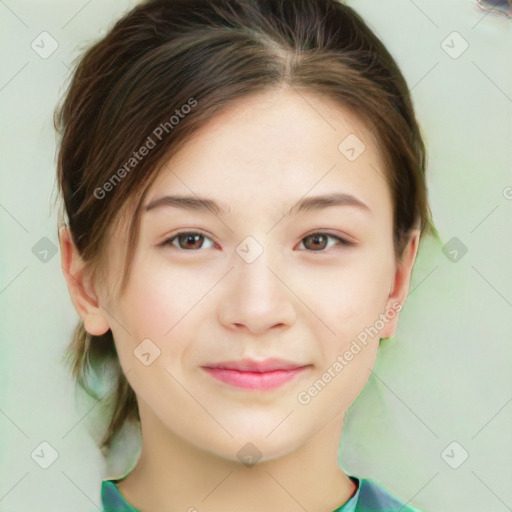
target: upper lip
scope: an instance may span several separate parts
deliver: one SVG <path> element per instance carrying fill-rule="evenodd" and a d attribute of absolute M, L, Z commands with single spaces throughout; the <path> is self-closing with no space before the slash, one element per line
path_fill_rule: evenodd
<path fill-rule="evenodd" d="M 295 363 L 290 361 L 276 358 L 272 358 L 259 361 L 250 359 L 246 359 L 235 361 L 227 361 L 205 365 L 206 368 L 225 369 L 236 370 L 240 371 L 259 372 L 261 373 L 278 370 L 291 370 L 302 367 L 307 366 L 307 365 Z"/>

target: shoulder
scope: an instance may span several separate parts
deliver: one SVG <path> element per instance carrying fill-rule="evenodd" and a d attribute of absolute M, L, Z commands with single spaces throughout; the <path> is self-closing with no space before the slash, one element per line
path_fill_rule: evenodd
<path fill-rule="evenodd" d="M 359 497 L 356 510 L 358 512 L 423 512 L 418 509 L 406 504 L 408 500 L 401 500 L 397 497 L 393 495 L 376 481 L 372 479 L 360 478 Z"/>

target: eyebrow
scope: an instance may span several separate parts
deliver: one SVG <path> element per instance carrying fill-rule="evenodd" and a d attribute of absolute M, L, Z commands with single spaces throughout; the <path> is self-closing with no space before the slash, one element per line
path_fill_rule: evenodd
<path fill-rule="evenodd" d="M 233 216 L 232 208 L 226 204 L 218 203 L 211 199 L 194 196 L 184 195 L 166 195 L 152 201 L 146 205 L 145 211 L 149 212 L 162 207 L 171 207 L 197 211 L 209 211 L 219 216 Z M 368 205 L 353 195 L 344 193 L 331 193 L 329 194 L 308 197 L 300 200 L 286 213 L 283 216 L 287 218 L 291 216 L 310 211 L 315 211 L 330 207 L 339 206 L 348 206 L 357 208 L 366 213 L 372 215 L 372 212 Z"/>

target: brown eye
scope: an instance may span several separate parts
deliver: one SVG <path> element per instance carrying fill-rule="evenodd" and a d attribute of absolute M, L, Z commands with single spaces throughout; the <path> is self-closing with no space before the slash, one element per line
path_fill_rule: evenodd
<path fill-rule="evenodd" d="M 181 232 L 165 240 L 160 246 L 171 246 L 187 252 L 195 251 L 202 248 L 204 239 L 209 239 L 209 237 L 198 232 Z M 173 243 L 176 239 L 178 242 L 178 247 Z"/>
<path fill-rule="evenodd" d="M 172 247 L 185 252 L 194 252 L 204 248 L 204 240 L 211 240 L 211 238 L 200 232 L 180 232 L 165 240 L 160 245 L 164 247 Z M 313 252 L 323 252 L 329 246 L 328 239 L 337 241 L 338 245 L 351 246 L 355 244 L 344 239 L 327 233 L 318 232 L 309 235 L 302 239 L 307 250 Z M 211 248 L 215 245 L 212 243 Z"/>
<path fill-rule="evenodd" d="M 339 237 L 325 233 L 317 232 L 319 233 L 314 233 L 303 238 L 304 244 L 308 250 L 315 252 L 320 252 L 326 248 L 328 243 L 328 239 L 333 239 L 338 241 L 340 245 L 349 246 L 355 245 L 353 243 Z"/>

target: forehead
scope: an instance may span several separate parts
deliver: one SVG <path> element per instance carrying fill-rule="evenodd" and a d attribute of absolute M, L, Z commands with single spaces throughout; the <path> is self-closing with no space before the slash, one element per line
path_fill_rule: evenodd
<path fill-rule="evenodd" d="M 357 115 L 326 97 L 287 89 L 256 94 L 239 100 L 218 114 L 199 130 L 164 166 L 147 195 L 146 206 L 166 193 L 213 198 L 226 207 L 230 215 L 237 216 L 253 210 L 285 213 L 302 197 L 338 192 L 353 195 L 367 204 L 373 204 L 377 213 L 385 214 L 391 210 L 391 198 L 377 141 Z"/>

